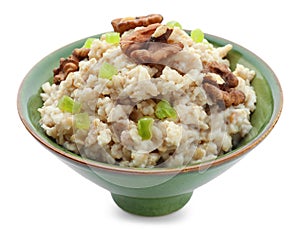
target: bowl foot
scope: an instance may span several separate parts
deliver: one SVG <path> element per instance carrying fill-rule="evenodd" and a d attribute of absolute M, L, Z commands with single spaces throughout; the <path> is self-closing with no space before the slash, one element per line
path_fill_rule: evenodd
<path fill-rule="evenodd" d="M 130 213 L 143 216 L 160 216 L 169 214 L 176 211 L 180 209 L 188 202 L 192 195 L 192 192 L 184 194 L 170 197 L 156 198 L 140 198 L 130 197 L 111 193 L 113 199 L 118 206 L 122 209 Z"/>

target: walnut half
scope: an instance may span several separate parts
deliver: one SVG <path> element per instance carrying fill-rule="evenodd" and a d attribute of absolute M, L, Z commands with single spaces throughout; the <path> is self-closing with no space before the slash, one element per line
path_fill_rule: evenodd
<path fill-rule="evenodd" d="M 156 23 L 143 28 L 137 30 L 127 36 L 123 36 L 120 42 L 120 46 L 124 54 L 125 54 L 129 57 L 135 62 L 139 64 L 160 64 L 162 60 L 163 60 L 170 56 L 177 53 L 183 49 L 183 43 L 172 43 L 168 41 L 168 39 L 172 32 L 172 29 L 165 29 L 164 32 L 157 37 L 153 36 L 154 32 L 160 27 L 164 27 L 160 24 Z"/>
<path fill-rule="evenodd" d="M 234 106 L 236 106 L 244 102 L 245 100 L 245 96 L 243 92 L 239 90 L 233 89 L 232 89 L 225 91 L 221 90 L 219 87 L 214 84 L 212 84 L 205 82 L 203 85 L 204 90 L 205 90 L 209 97 L 211 97 L 214 102 L 220 107 L 218 108 L 224 109 L 229 107 L 233 105 Z"/>
<path fill-rule="evenodd" d="M 84 59 L 88 57 L 88 52 L 89 54 L 90 49 L 86 48 L 76 48 L 78 49 L 74 49 L 71 55 L 67 58 L 61 58 L 59 67 L 54 69 L 53 72 L 54 76 L 53 80 L 54 84 L 59 85 L 61 81 L 65 80 L 69 73 L 77 71 L 79 68 L 79 62 Z"/>
<path fill-rule="evenodd" d="M 224 84 L 219 84 L 213 79 L 208 75 L 204 76 L 202 84 L 204 89 L 208 95 L 219 107 L 219 108 L 223 109 L 227 108 L 231 106 L 236 106 L 244 102 L 246 98 L 243 92 L 234 88 L 238 85 L 238 79 L 230 70 L 226 65 L 215 62 L 206 63 L 203 72 L 208 73 L 216 73 L 224 80 Z"/>
<path fill-rule="evenodd" d="M 149 25 L 157 23 L 161 23 L 163 21 L 163 17 L 159 14 L 151 14 L 146 16 L 132 17 L 119 18 L 112 20 L 112 22 L 111 23 L 113 27 L 115 32 L 119 32 L 121 34 L 128 30 L 143 26 L 145 27 Z"/>

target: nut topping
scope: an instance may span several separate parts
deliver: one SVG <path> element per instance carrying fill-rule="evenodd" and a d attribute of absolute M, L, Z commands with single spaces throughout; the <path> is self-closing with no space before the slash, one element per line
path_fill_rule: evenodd
<path fill-rule="evenodd" d="M 86 48 L 78 48 L 73 50 L 72 55 L 71 55 L 67 58 L 61 58 L 60 61 L 60 65 L 59 67 L 54 69 L 53 71 L 54 75 L 53 82 L 57 85 L 59 85 L 61 81 L 65 80 L 69 73 L 77 71 L 79 68 L 79 62 L 84 59 L 88 57 L 88 52 L 89 54 L 90 49 Z"/>
<path fill-rule="evenodd" d="M 209 97 L 211 97 L 214 102 L 222 109 L 228 108 L 229 107 L 233 105 L 234 106 L 236 106 L 244 102 L 245 100 L 245 96 L 243 92 L 239 90 L 233 89 L 226 91 L 221 90 L 218 86 L 206 82 L 206 83 L 203 84 L 204 91 L 205 90 Z"/>
<path fill-rule="evenodd" d="M 220 108 L 223 109 L 227 108 L 231 106 L 237 106 L 245 101 L 245 96 L 243 92 L 234 88 L 238 85 L 238 79 L 230 70 L 225 64 L 221 64 L 216 62 L 212 62 L 210 63 L 206 63 L 203 72 L 208 73 L 215 73 L 219 75 L 224 80 L 224 84 L 218 84 L 216 80 L 212 79 L 208 74 L 203 78 L 203 87 L 206 92 L 211 99 L 216 103 L 217 103 Z"/>
<path fill-rule="evenodd" d="M 172 29 L 166 29 L 164 33 L 159 35 L 158 37 L 152 37 L 153 33 L 162 25 L 158 23 L 150 25 L 146 27 L 135 31 L 131 34 L 127 36 L 121 38 L 120 45 L 123 52 L 129 57 L 139 64 L 143 63 L 150 64 L 148 63 L 160 64 L 160 61 L 172 55 L 177 53 L 183 49 L 183 44 L 179 43 L 172 43 L 168 41 L 168 39 L 172 32 Z"/>
<path fill-rule="evenodd" d="M 209 72 L 218 74 L 225 82 L 225 84 L 221 87 L 226 88 L 233 88 L 237 86 L 238 84 L 238 80 L 237 78 L 230 70 L 225 64 L 221 64 L 216 62 L 211 62 L 207 64 L 205 64 L 204 68 L 204 72 Z"/>
<path fill-rule="evenodd" d="M 115 32 L 119 32 L 121 34 L 128 30 L 143 26 L 146 27 L 152 24 L 159 23 L 161 23 L 163 19 L 163 17 L 159 14 L 149 14 L 151 15 L 136 17 L 132 18 L 134 17 L 119 18 L 112 20 L 111 24 L 112 24 L 113 27 Z"/>

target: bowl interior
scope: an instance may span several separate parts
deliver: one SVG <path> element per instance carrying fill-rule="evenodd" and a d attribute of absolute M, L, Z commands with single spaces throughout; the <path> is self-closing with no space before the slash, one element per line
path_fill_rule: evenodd
<path fill-rule="evenodd" d="M 214 36 L 206 34 L 206 39 L 216 46 L 222 46 L 229 43 L 233 45 L 233 49 L 227 56 L 231 63 L 231 68 L 234 69 L 237 63 L 242 64 L 256 72 L 256 76 L 252 83 L 257 95 L 257 107 L 251 118 L 251 122 L 253 126 L 251 131 L 239 144 L 235 149 L 221 157 L 231 155 L 243 150 L 255 147 L 271 130 L 279 117 L 282 106 L 282 94 L 280 86 L 275 75 L 265 62 L 248 50 L 230 41 Z M 60 146 L 52 139 L 47 136 L 39 124 L 40 115 L 36 108 L 42 107 L 42 101 L 40 96 L 42 84 L 47 81 L 51 81 L 52 75 L 52 70 L 59 65 L 59 59 L 70 55 L 74 48 L 81 47 L 86 39 L 86 38 L 75 42 L 55 51 L 43 59 L 33 67 L 24 79 L 19 89 L 18 102 L 18 110 L 22 121 L 31 134 L 41 142 L 50 146 L 54 151 L 62 153 L 80 161 L 81 157 L 71 152 Z M 103 165 L 103 163 L 93 162 L 98 165 Z M 96 35 L 95 38 L 101 35 Z"/>

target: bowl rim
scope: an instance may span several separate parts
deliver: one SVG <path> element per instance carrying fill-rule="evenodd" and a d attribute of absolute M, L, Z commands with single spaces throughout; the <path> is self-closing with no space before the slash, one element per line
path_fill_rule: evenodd
<path fill-rule="evenodd" d="M 216 39 L 233 45 L 233 47 L 238 47 L 244 50 L 265 66 L 271 74 L 280 94 L 278 101 L 274 101 L 278 106 L 273 108 L 273 110 L 270 119 L 264 128 L 260 131 L 256 137 L 252 139 L 249 143 L 229 152 L 229 153 L 210 161 L 207 161 L 194 164 L 171 168 L 133 168 L 114 165 L 83 158 L 77 155 L 68 153 L 67 151 L 63 151 L 44 140 L 38 132 L 32 127 L 31 123 L 22 112 L 21 92 L 26 81 L 30 76 L 32 70 L 43 60 L 53 53 L 81 40 L 79 40 L 62 47 L 54 51 L 43 58 L 35 65 L 31 69 L 24 77 L 19 87 L 17 97 L 17 108 L 20 119 L 27 130 L 37 141 L 57 156 L 74 164 L 117 173 L 136 174 L 145 174 L 149 175 L 156 174 L 169 174 L 189 172 L 198 172 L 213 167 L 219 166 L 227 162 L 239 159 L 265 139 L 272 130 L 278 121 L 283 109 L 283 91 L 277 76 L 267 63 L 254 53 L 246 48 L 234 42 L 217 36 L 205 33 L 205 37 Z M 89 36 L 91 37 L 95 37 L 100 35 Z"/>

